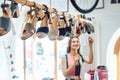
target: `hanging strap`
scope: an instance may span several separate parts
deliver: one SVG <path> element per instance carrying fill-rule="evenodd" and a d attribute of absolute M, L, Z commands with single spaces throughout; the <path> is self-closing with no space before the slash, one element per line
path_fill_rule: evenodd
<path fill-rule="evenodd" d="M 80 54 L 80 56 L 82 60 L 82 62 L 84 62 L 83 55 Z"/>
<path fill-rule="evenodd" d="M 66 59 L 66 68 L 68 68 L 68 58 L 67 54 L 65 55 Z"/>

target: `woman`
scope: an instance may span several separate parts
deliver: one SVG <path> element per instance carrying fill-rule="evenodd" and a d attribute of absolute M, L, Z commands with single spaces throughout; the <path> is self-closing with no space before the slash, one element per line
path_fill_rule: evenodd
<path fill-rule="evenodd" d="M 89 57 L 83 56 L 80 54 L 80 41 L 78 36 L 74 36 L 70 37 L 70 39 L 68 43 L 67 53 L 69 53 L 65 55 L 62 59 L 62 70 L 63 74 L 66 78 L 66 80 L 81 80 L 80 77 L 80 72 L 81 68 L 80 61 L 81 58 L 82 62 L 87 62 L 85 63 L 91 64 L 93 61 L 93 52 L 92 48 L 93 44 L 93 40 L 92 37 L 90 37 L 88 38 L 89 44 L 90 54 L 89 52 Z"/>

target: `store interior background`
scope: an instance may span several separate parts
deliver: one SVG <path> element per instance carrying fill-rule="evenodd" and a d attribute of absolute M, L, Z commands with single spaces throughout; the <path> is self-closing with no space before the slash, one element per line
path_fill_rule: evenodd
<path fill-rule="evenodd" d="M 36 55 L 34 54 L 29 55 L 29 59 L 27 58 L 26 60 L 32 59 L 32 63 L 33 62 L 31 67 L 29 66 L 26 68 L 32 68 L 32 74 L 28 74 L 30 73 L 26 71 L 28 69 L 24 70 L 25 65 L 24 64 L 24 58 L 25 60 L 24 53 L 25 47 L 24 48 L 24 43 L 29 43 L 26 46 L 36 45 L 36 43 L 34 43 L 39 41 L 44 44 L 41 45 L 44 46 L 45 46 L 44 53 L 46 56 L 49 62 L 44 64 L 45 65 L 44 67 L 46 70 L 49 66 L 49 72 L 52 72 L 52 74 L 50 73 L 47 74 L 51 77 L 52 76 L 54 77 L 55 75 L 53 74 L 54 72 L 54 54 L 48 54 L 50 53 L 54 53 L 54 47 L 56 43 L 57 42 L 49 41 L 47 38 L 47 37 L 44 39 L 36 39 L 36 41 L 35 42 L 30 40 L 32 40 L 32 39 L 24 41 L 20 39 L 21 30 L 24 20 L 24 14 L 27 8 L 28 7 L 23 6 L 23 8 L 20 7 L 20 17 L 16 19 L 12 19 L 14 26 L 15 30 L 15 34 L 13 31 L 13 29 L 7 34 L 4 36 L 0 36 L 0 80 L 10 80 L 10 76 L 9 65 L 6 56 L 7 46 L 8 44 L 13 47 L 13 49 L 15 56 L 15 64 L 16 72 L 15 72 L 19 77 L 19 78 L 15 80 L 38 80 L 37 78 L 44 75 L 40 74 L 39 75 L 36 71 L 43 73 L 39 70 L 36 70 L 36 59 L 38 59 Z M 120 37 L 120 3 L 116 4 L 111 4 L 111 1 L 109 0 L 104 0 L 104 8 L 100 9 L 96 9 L 90 13 L 86 14 L 85 15 L 89 17 L 94 17 L 96 27 L 95 25 L 95 33 L 93 34 L 94 40 L 94 53 L 96 61 L 93 63 L 95 66 L 90 66 L 89 68 L 92 68 L 98 65 L 106 65 L 108 70 L 109 78 L 109 80 L 117 80 L 116 77 L 116 61 L 114 51 L 114 47 L 116 42 Z M 71 4 L 69 1 L 69 10 L 68 10 L 70 14 L 75 15 L 80 14 Z M 58 41 L 57 43 L 57 50 L 59 50 L 58 48 L 60 48 L 65 51 L 65 47 L 60 47 L 61 45 L 67 42 L 67 39 L 62 40 L 64 41 Z M 50 1 L 48 0 L 44 0 L 38 1 L 40 0 L 35 0 L 33 1 L 37 2 L 40 4 L 47 4 L 49 8 L 50 4 Z M 32 46 L 32 47 L 28 48 L 31 50 L 30 48 L 32 48 L 32 53 L 36 53 L 36 48 Z M 62 75 L 60 76 L 59 73 L 58 69 L 56 69 L 58 72 L 57 74 L 58 78 L 58 80 L 62 80 L 61 79 L 58 77 L 63 77 Z M 0 8 L 0 17 L 2 14 L 2 12 Z M 83 47 L 85 46 L 86 48 L 87 44 L 84 44 Z M 49 57 L 49 55 L 52 55 L 53 58 Z M 58 53 L 57 57 L 59 57 L 59 54 L 61 53 Z M 120 47 L 119 49 L 119 55 L 120 53 Z M 1 3 L 4 1 L 2 0 L 0 2 Z M 85 73 L 84 67 L 83 70 Z M 58 62 L 59 64 L 59 59 Z M 120 77 L 120 74 L 118 74 L 119 75 Z M 33 44 L 31 43 L 33 42 Z M 52 64 L 53 66 L 51 66 Z M 50 51 L 52 52 L 49 52 Z M 46 65 L 46 68 L 45 67 Z"/>

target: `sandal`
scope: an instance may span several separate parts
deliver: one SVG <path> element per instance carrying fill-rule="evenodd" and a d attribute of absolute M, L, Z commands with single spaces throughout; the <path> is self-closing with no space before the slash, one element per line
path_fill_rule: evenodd
<path fill-rule="evenodd" d="M 63 40 L 65 38 L 66 34 L 66 29 L 65 28 L 66 24 L 66 20 L 64 14 L 65 13 L 62 13 L 59 19 L 60 19 L 59 24 L 59 30 L 58 28 L 59 32 L 59 36 L 56 38 L 59 40 Z"/>
<path fill-rule="evenodd" d="M 37 30 L 36 34 L 38 38 L 42 38 L 46 37 L 49 31 L 49 28 L 47 27 L 39 27 Z"/>
<path fill-rule="evenodd" d="M 19 14 L 19 9 L 18 4 L 13 1 L 11 1 L 11 11 L 12 13 L 11 14 L 12 18 L 18 18 L 20 13 Z"/>
<path fill-rule="evenodd" d="M 66 37 L 70 37 L 72 29 L 71 30 L 72 24 L 72 18 L 69 18 L 68 21 L 69 24 L 67 25 L 65 29 L 66 29 Z"/>
<path fill-rule="evenodd" d="M 56 38 L 59 40 L 63 40 L 65 37 L 66 33 L 66 29 L 64 28 L 59 28 L 59 36 Z"/>
<path fill-rule="evenodd" d="M 47 26 L 40 25 L 42 26 L 38 28 L 36 34 L 38 38 L 42 38 L 46 37 L 49 31 L 48 24 L 45 25 Z M 49 16 L 48 7 L 45 5 L 43 5 L 46 9 L 44 14 L 46 15 L 41 19 L 39 20 L 42 20 L 41 23 L 45 23 L 43 22 L 47 23 L 49 18 Z"/>
<path fill-rule="evenodd" d="M 36 31 L 35 26 L 38 19 L 36 16 L 35 12 L 34 12 L 33 11 L 35 10 L 31 10 L 27 12 L 27 17 L 26 18 L 27 20 L 25 21 L 27 21 L 24 28 L 21 38 L 23 40 L 25 40 L 32 36 Z M 32 12 L 33 12 L 33 14 L 31 14 Z"/>
<path fill-rule="evenodd" d="M 50 19 L 51 17 L 50 22 L 50 28 L 49 26 L 50 30 L 48 34 L 48 36 L 49 40 L 53 40 L 52 41 L 57 39 L 58 35 L 59 35 L 58 24 L 58 15 L 56 9 L 53 8 L 53 14 L 51 11 L 51 15 Z"/>
<path fill-rule="evenodd" d="M 10 31 L 11 27 L 11 23 L 10 18 L 0 17 L 0 36 L 2 36 L 6 34 Z"/>
<path fill-rule="evenodd" d="M 31 23 L 26 23 L 25 27 L 23 31 L 23 33 L 21 37 L 22 40 L 25 40 L 32 36 L 35 32 L 36 31 L 33 24 Z"/>
<path fill-rule="evenodd" d="M 59 30 L 57 29 L 53 29 L 49 31 L 48 36 L 49 40 L 53 40 L 51 41 L 56 40 L 56 38 L 57 38 L 59 34 Z"/>

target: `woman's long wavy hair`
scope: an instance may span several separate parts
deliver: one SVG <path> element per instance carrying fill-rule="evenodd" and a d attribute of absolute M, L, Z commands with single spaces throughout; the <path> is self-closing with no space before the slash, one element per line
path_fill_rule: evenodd
<path fill-rule="evenodd" d="M 67 53 L 70 53 L 71 49 L 71 43 L 73 38 L 75 38 L 79 39 L 79 36 L 71 36 L 68 42 Z M 79 45 L 78 54 L 80 54 L 80 47 Z"/>

